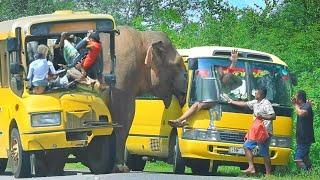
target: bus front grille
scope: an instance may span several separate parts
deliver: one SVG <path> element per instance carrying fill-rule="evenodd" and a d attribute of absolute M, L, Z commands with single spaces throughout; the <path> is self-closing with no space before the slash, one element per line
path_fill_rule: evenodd
<path fill-rule="evenodd" d="M 66 115 L 66 128 L 69 129 L 85 128 L 84 123 L 87 121 L 95 121 L 97 120 L 96 116 L 94 112 L 90 111 L 90 112 L 85 113 L 80 117 L 77 116 L 71 113 L 67 112 Z"/>
<path fill-rule="evenodd" d="M 225 131 L 220 131 L 219 133 L 221 141 L 236 143 L 244 143 L 244 139 L 245 133 L 241 132 L 237 132 Z"/>

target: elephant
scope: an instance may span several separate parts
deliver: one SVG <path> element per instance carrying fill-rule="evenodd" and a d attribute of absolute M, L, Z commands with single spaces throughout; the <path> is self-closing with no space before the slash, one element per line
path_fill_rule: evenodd
<path fill-rule="evenodd" d="M 176 96 L 181 106 L 185 103 L 185 99 L 187 87 L 187 72 L 181 57 L 166 34 L 162 32 L 152 31 L 139 31 L 127 26 L 118 27 L 120 34 L 115 39 L 115 52 L 117 59 L 115 67 L 116 83 L 111 88 L 111 94 L 108 104 L 111 114 L 113 122 L 123 126 L 120 128 L 115 128 L 116 142 L 116 165 L 113 171 L 120 172 L 129 170 L 124 164 L 124 157 L 125 145 L 135 112 L 135 97 L 140 94 L 147 92 L 162 99 L 166 107 L 170 106 L 172 95 Z M 104 59 L 104 72 L 108 70 L 107 68 L 109 64 Z"/>

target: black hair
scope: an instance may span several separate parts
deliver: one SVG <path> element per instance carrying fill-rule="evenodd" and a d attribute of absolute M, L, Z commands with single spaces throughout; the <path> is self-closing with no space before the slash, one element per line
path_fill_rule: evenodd
<path fill-rule="evenodd" d="M 261 92 L 262 92 L 263 99 L 264 98 L 266 98 L 267 93 L 267 89 L 263 87 L 259 87 L 257 90 Z"/>
<path fill-rule="evenodd" d="M 307 98 L 306 93 L 304 90 L 299 90 L 297 93 L 297 99 L 298 99 L 304 102 L 305 103 Z"/>
<path fill-rule="evenodd" d="M 98 42 L 100 42 L 100 39 L 99 32 L 95 31 L 96 32 L 92 32 L 89 36 L 89 38 L 90 38 Z"/>

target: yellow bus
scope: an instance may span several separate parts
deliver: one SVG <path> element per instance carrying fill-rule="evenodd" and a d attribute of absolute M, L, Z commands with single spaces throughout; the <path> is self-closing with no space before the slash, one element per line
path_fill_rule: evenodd
<path fill-rule="evenodd" d="M 37 176 L 55 175 L 63 173 L 63 169 L 69 155 L 73 153 L 76 161 L 81 162 L 88 167 L 94 173 L 110 173 L 114 165 L 114 144 L 113 127 L 110 112 L 106 106 L 104 100 L 91 90 L 84 88 L 79 89 L 77 85 L 56 87 L 53 85 L 49 86 L 43 94 L 34 94 L 25 80 L 29 65 L 33 57 L 29 45 L 35 42 L 49 46 L 59 41 L 61 32 L 66 32 L 83 39 L 90 30 L 99 31 L 102 42 L 103 50 L 103 59 L 109 59 L 111 64 L 115 61 L 114 38 L 117 32 L 113 17 L 105 14 L 92 14 L 88 12 L 57 11 L 52 14 L 25 17 L 0 23 L 0 95 L 2 99 L 0 103 L 0 173 L 4 173 L 9 159 L 13 173 L 16 178 L 29 177 L 33 174 Z M 56 61 L 63 61 L 62 57 L 52 52 L 51 57 Z"/>
<path fill-rule="evenodd" d="M 225 47 L 210 46 L 208 47 L 195 47 L 181 53 L 186 52 L 189 71 L 189 77 L 187 99 L 186 105 L 182 108 L 182 112 L 186 112 L 191 105 L 197 101 L 211 100 L 213 96 L 220 102 L 218 108 L 199 111 L 189 119 L 188 123 L 185 127 L 176 129 L 168 127 L 167 132 L 160 135 L 156 129 L 160 129 L 167 126 L 167 119 L 173 119 L 181 114 L 181 108 L 178 106 L 173 106 L 166 109 L 161 109 L 162 104 L 153 100 L 148 101 L 137 99 L 136 115 L 127 142 L 127 150 L 130 156 L 142 157 L 142 160 L 155 159 L 161 159 L 173 164 L 173 173 L 184 173 L 186 166 L 190 167 L 193 173 L 198 174 L 205 174 L 216 173 L 219 166 L 237 166 L 242 169 L 247 167 L 247 162 L 242 145 L 244 142 L 244 135 L 249 128 L 252 122 L 252 113 L 250 110 L 237 108 L 229 105 L 218 95 L 214 96 L 217 91 L 213 85 L 217 73 L 215 67 L 221 66 L 227 68 L 230 64 L 229 57 L 233 48 L 229 47 Z M 247 49 L 237 48 L 239 52 L 239 56 L 236 69 L 233 74 L 242 80 L 242 85 L 237 88 L 227 92 L 220 90 L 219 94 L 225 93 L 232 99 L 245 101 L 254 99 L 254 90 L 259 86 L 267 87 L 268 92 L 267 97 L 271 102 L 276 113 L 276 119 L 273 124 L 273 136 L 271 141 L 270 154 L 272 166 L 286 166 L 289 161 L 291 151 L 292 123 L 291 117 L 293 110 L 290 103 L 291 89 L 291 83 L 287 65 L 277 57 L 271 54 Z M 254 162 L 257 166 L 262 167 L 263 163 L 263 158 L 255 155 Z M 153 141 L 158 138 L 159 140 L 158 146 L 154 146 Z M 177 112 L 169 118 L 166 112 Z M 157 147 L 155 152 L 151 147 Z M 163 152 L 165 156 L 158 156 Z M 137 161 L 131 165 L 137 165 Z"/>

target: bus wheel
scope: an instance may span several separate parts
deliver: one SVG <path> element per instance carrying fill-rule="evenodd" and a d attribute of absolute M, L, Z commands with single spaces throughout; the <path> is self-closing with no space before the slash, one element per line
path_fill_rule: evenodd
<path fill-rule="evenodd" d="M 58 176 L 63 175 L 64 171 L 63 171 L 67 158 L 67 154 L 63 152 L 59 151 L 57 152 L 46 152 L 48 153 L 40 152 L 35 152 L 35 153 L 31 155 L 32 164 L 34 165 L 34 172 L 36 177 L 51 176 Z"/>
<path fill-rule="evenodd" d="M 210 160 L 194 159 L 193 160 L 189 160 L 191 161 L 190 166 L 193 174 L 200 175 L 215 175 L 217 173 L 218 165 L 214 164 L 213 164 L 211 172 L 210 171 Z"/>
<path fill-rule="evenodd" d="M 173 147 L 174 147 L 173 165 L 173 172 L 177 174 L 184 174 L 185 170 L 185 164 L 184 160 L 181 156 L 181 154 L 179 146 L 179 140 L 177 135 L 173 136 L 174 139 L 175 137 L 175 143 Z"/>
<path fill-rule="evenodd" d="M 35 173 L 34 171 L 36 177 L 42 177 L 47 175 L 47 164 L 45 160 L 45 157 L 44 152 L 37 152 L 31 155 L 31 164 L 33 164 Z"/>
<path fill-rule="evenodd" d="M 64 167 L 68 157 L 68 153 L 62 150 L 54 150 L 56 151 L 51 151 L 46 153 L 45 155 L 45 159 L 47 166 L 47 175 L 50 176 L 60 176 L 64 174 Z"/>
<path fill-rule="evenodd" d="M 8 159 L 4 158 L 0 158 L 0 173 L 1 173 L 5 172 L 6 166 L 7 168 L 7 163 Z"/>
<path fill-rule="evenodd" d="M 111 172 L 115 162 L 115 149 L 114 151 L 115 146 L 114 135 L 110 136 L 99 136 L 94 138 L 88 146 L 87 149 L 87 161 L 88 167 L 92 173 L 97 174 L 102 174 L 109 173 Z"/>
<path fill-rule="evenodd" d="M 168 154 L 167 163 L 173 165 L 174 161 L 175 143 L 176 145 L 176 132 L 172 132 L 172 134 L 170 136 L 169 141 Z"/>
<path fill-rule="evenodd" d="M 134 171 L 143 171 L 144 168 L 146 164 L 146 161 L 141 158 L 143 157 L 138 155 L 132 154 L 130 154 L 126 149 L 126 164 L 128 167 L 130 169 Z"/>
<path fill-rule="evenodd" d="M 17 128 L 13 128 L 11 132 L 10 143 L 10 158 L 12 166 L 12 171 L 14 175 L 15 178 L 21 178 L 30 177 L 31 173 L 30 156 L 30 154 L 24 151 L 23 151 L 20 138 L 19 132 Z"/>

